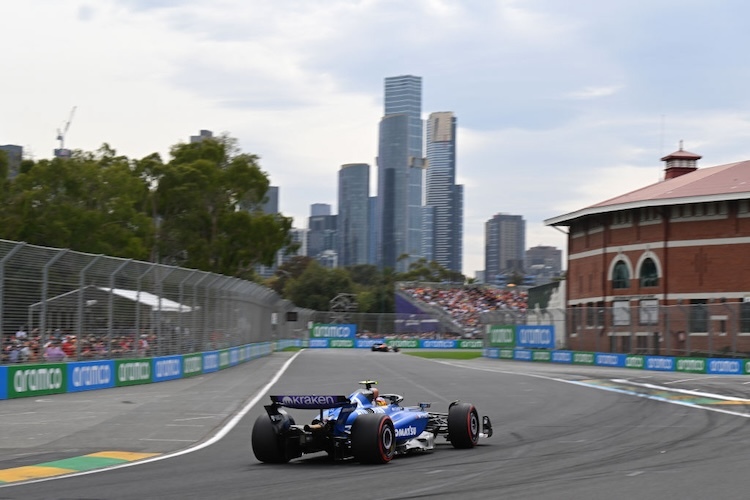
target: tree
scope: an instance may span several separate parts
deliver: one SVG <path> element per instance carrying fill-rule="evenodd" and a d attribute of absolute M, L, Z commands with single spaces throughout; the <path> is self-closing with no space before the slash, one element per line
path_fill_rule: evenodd
<path fill-rule="evenodd" d="M 84 153 L 77 151 L 68 159 L 43 160 L 24 167 L 11 183 L 2 221 L 2 237 L 42 245 L 137 259 L 147 259 L 154 226 L 149 217 L 141 211 L 148 192 L 146 185 L 135 175 L 127 158 L 116 156 L 114 150 L 105 145 L 96 153 Z"/>
<path fill-rule="evenodd" d="M 218 140 L 207 140 L 197 143 L 175 145 L 171 151 L 172 161 L 163 165 L 153 158 L 143 160 L 142 171 L 155 187 L 151 206 L 159 221 L 157 235 L 157 255 L 159 260 L 243 278 L 253 277 L 252 269 L 257 264 L 271 265 L 277 251 L 291 244 L 291 229 L 292 219 L 278 214 L 264 214 L 259 209 L 266 197 L 270 182 L 266 175 L 260 168 L 255 155 L 237 154 L 235 140 L 223 136 Z"/>
<path fill-rule="evenodd" d="M 289 280 L 284 289 L 284 297 L 290 300 L 297 306 L 320 311 L 325 311 L 329 310 L 331 300 L 341 293 L 354 293 L 354 285 L 347 271 L 343 269 L 326 269 L 313 260 L 298 278 Z"/>

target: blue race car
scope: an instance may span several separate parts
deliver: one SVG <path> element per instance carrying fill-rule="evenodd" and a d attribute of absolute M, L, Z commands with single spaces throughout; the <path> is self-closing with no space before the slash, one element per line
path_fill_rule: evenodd
<path fill-rule="evenodd" d="M 481 426 L 477 410 L 473 405 L 456 401 L 449 405 L 448 413 L 429 412 L 430 403 L 421 403 L 415 407 L 400 406 L 403 397 L 397 394 L 379 394 L 375 380 L 360 381 L 363 387 L 348 396 L 340 395 L 271 395 L 271 404 L 265 406 L 266 412 L 256 419 L 252 432 L 252 448 L 257 460 L 267 463 L 285 463 L 306 454 L 325 451 L 333 460 L 352 459 L 361 463 L 383 464 L 390 462 L 395 455 L 434 449 L 436 437 L 443 436 L 456 448 L 473 448 L 480 439 L 492 436 L 492 426 L 488 416 L 483 416 Z M 319 416 L 309 424 L 298 425 L 284 408 L 319 410 Z"/>

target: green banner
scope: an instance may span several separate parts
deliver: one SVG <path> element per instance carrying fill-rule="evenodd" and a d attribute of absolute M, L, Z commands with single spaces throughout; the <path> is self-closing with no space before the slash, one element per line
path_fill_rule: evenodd
<path fill-rule="evenodd" d="M 151 382 L 151 360 L 148 358 L 139 359 L 117 360 L 115 362 L 116 373 L 115 386 L 128 386 L 142 384 L 146 384 Z"/>
<path fill-rule="evenodd" d="M 515 327 L 512 325 L 488 325 L 488 330 L 489 346 L 494 347 L 515 347 Z"/>
<path fill-rule="evenodd" d="M 459 340 L 458 347 L 462 349 L 480 349 L 484 347 L 482 340 Z"/>
<path fill-rule="evenodd" d="M 419 339 L 402 339 L 400 340 L 387 340 L 387 344 L 393 347 L 406 348 L 419 348 Z"/>
<path fill-rule="evenodd" d="M 223 349 L 219 351 L 219 370 L 224 369 L 229 367 L 230 365 L 230 350 L 228 349 Z"/>
<path fill-rule="evenodd" d="M 514 350 L 512 349 L 501 349 L 499 353 L 499 358 L 502 359 L 514 359 Z"/>
<path fill-rule="evenodd" d="M 644 356 L 638 355 L 627 355 L 625 361 L 625 367 L 635 369 L 643 369 L 645 365 Z"/>
<path fill-rule="evenodd" d="M 14 398 L 65 393 L 67 389 L 66 384 L 66 365 L 63 363 L 15 366 L 8 366 L 7 370 L 8 388 L 8 399 Z"/>
<path fill-rule="evenodd" d="M 573 357 L 572 364 L 578 364 L 593 365 L 595 361 L 595 353 L 591 352 L 574 352 Z"/>
<path fill-rule="evenodd" d="M 680 372 L 699 373 L 706 373 L 706 359 L 704 358 L 676 357 L 675 370 Z M 744 373 L 748 373 L 747 371 Z"/>
<path fill-rule="evenodd" d="M 354 348 L 354 340 L 348 339 L 329 339 L 329 348 Z"/>
<path fill-rule="evenodd" d="M 202 354 L 193 354 L 189 355 L 183 355 L 183 377 L 188 377 L 198 375 L 203 373 L 202 364 Z"/>
<path fill-rule="evenodd" d="M 532 361 L 550 362 L 551 360 L 551 352 L 549 351 L 532 351 Z"/>

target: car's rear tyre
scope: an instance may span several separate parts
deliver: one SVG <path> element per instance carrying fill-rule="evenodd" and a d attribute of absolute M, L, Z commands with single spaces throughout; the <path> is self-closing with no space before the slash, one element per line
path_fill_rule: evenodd
<path fill-rule="evenodd" d="M 375 345 L 371 346 L 371 351 L 375 352 L 376 350 L 377 352 L 377 349 Z"/>
<path fill-rule="evenodd" d="M 280 424 L 274 424 L 271 420 L 268 414 L 264 413 L 257 418 L 254 424 L 251 437 L 252 447 L 255 456 L 259 461 L 267 463 L 286 463 L 291 459 L 286 452 L 286 447 L 283 439 L 280 435 L 280 430 L 294 424 L 294 420 L 286 414 Z"/>
<path fill-rule="evenodd" d="M 480 423 L 477 411 L 474 406 L 468 403 L 456 403 L 449 408 L 448 423 L 448 439 L 455 448 L 473 448 L 477 443 L 479 438 L 480 428 Z"/>
<path fill-rule="evenodd" d="M 393 421 L 386 415 L 369 413 L 358 416 L 352 425 L 351 432 L 352 453 L 355 460 L 367 464 L 384 464 L 389 462 L 395 455 L 396 439 Z"/>

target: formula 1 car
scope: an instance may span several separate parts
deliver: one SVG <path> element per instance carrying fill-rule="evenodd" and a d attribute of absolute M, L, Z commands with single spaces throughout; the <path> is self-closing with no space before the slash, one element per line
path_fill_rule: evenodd
<path fill-rule="evenodd" d="M 265 406 L 266 413 L 256 419 L 252 432 L 252 448 L 257 460 L 267 463 L 284 463 L 307 454 L 325 451 L 332 460 L 352 459 L 361 463 L 382 464 L 390 462 L 394 456 L 434 449 L 436 436 L 443 436 L 456 448 L 474 448 L 479 439 L 492 436 L 492 426 L 488 416 L 482 416 L 481 423 L 476 409 L 472 404 L 456 401 L 451 403 L 447 413 L 428 412 L 431 403 L 420 403 L 415 407 L 400 407 L 403 396 L 396 394 L 379 394 L 375 380 L 360 381 L 364 386 L 348 396 L 340 395 L 271 395 L 271 404 Z M 309 424 L 298 425 L 284 408 L 320 410 L 319 416 Z"/>
<path fill-rule="evenodd" d="M 384 342 L 380 342 L 372 345 L 371 349 L 374 353 L 375 351 L 382 352 L 399 352 L 399 348 L 396 346 L 391 346 Z"/>

